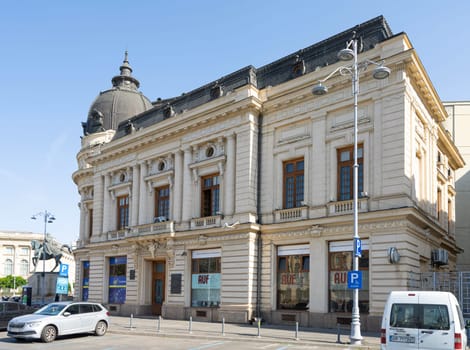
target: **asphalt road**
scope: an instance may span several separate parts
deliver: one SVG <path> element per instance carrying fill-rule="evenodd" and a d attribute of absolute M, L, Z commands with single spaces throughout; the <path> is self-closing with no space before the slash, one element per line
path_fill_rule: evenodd
<path fill-rule="evenodd" d="M 265 350 L 283 350 L 287 349 L 291 350 L 312 349 L 348 349 L 353 348 L 348 345 L 332 344 L 321 344 L 317 345 L 295 344 L 291 342 L 273 341 L 256 341 L 256 339 L 247 340 L 247 339 L 234 340 L 214 339 L 215 340 L 184 337 L 177 338 L 169 337 L 160 337 L 143 335 L 123 334 L 108 333 L 105 336 L 99 337 L 92 335 L 85 335 L 71 336 L 60 338 L 51 343 L 43 343 L 39 341 L 26 342 L 16 340 L 7 336 L 5 332 L 0 332 L 0 350 L 24 350 L 22 349 L 35 350 L 43 349 L 52 350 L 76 350 L 80 349 L 95 350 L 130 350 L 147 349 L 182 350 Z"/>

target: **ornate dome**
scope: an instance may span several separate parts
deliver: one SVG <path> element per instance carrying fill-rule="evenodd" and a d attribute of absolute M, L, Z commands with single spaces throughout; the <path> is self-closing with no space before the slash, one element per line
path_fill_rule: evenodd
<path fill-rule="evenodd" d="M 112 129 L 116 130 L 118 126 L 121 122 L 129 119 L 134 116 L 152 108 L 152 104 L 149 99 L 142 94 L 138 89 L 140 85 L 139 81 L 131 76 L 132 70 L 128 61 L 128 54 L 126 50 L 123 63 L 120 67 L 120 74 L 112 78 L 112 88 L 101 93 L 91 105 L 86 123 L 82 123 L 85 135 L 107 130 Z"/>

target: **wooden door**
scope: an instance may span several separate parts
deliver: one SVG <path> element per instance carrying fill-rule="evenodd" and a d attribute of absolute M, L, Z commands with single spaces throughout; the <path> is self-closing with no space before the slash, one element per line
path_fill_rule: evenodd
<path fill-rule="evenodd" d="M 165 299 L 165 273 L 166 267 L 164 261 L 154 261 L 152 269 L 152 311 L 154 315 L 161 315 L 162 305 Z"/>

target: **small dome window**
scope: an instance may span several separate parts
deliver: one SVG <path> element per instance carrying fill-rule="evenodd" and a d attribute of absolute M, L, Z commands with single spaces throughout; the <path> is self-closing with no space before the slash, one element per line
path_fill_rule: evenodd
<path fill-rule="evenodd" d="M 162 160 L 158 162 L 157 167 L 158 171 L 160 171 L 160 172 L 165 170 L 166 169 L 166 165 L 165 161 Z"/>
<path fill-rule="evenodd" d="M 215 153 L 215 150 L 213 146 L 208 146 L 210 147 L 207 147 L 205 154 L 207 158 L 213 157 Z"/>
<path fill-rule="evenodd" d="M 121 173 L 119 177 L 120 182 L 125 182 L 126 180 L 126 175 L 125 173 Z"/>

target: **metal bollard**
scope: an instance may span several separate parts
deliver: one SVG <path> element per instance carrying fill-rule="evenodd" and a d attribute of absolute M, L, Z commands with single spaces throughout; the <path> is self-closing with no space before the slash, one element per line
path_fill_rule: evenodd
<path fill-rule="evenodd" d="M 261 322 L 261 318 L 259 318 L 258 321 L 257 325 L 258 329 L 258 335 L 256 336 L 261 337 L 260 332 Z"/>
<path fill-rule="evenodd" d="M 130 320 L 129 323 L 130 321 L 129 328 L 132 329 L 133 327 L 133 314 L 131 314 L 130 316 Z"/>
<path fill-rule="evenodd" d="M 160 332 L 161 328 L 161 315 L 159 315 L 157 321 L 157 332 Z"/>
<path fill-rule="evenodd" d="M 192 316 L 190 316 L 189 323 L 189 334 L 192 334 Z"/>
<path fill-rule="evenodd" d="M 299 340 L 298 334 L 299 332 L 299 326 L 298 322 L 296 322 L 295 335 L 295 340 Z"/>
<path fill-rule="evenodd" d="M 225 319 L 223 316 L 222 321 L 222 336 L 225 336 Z"/>

